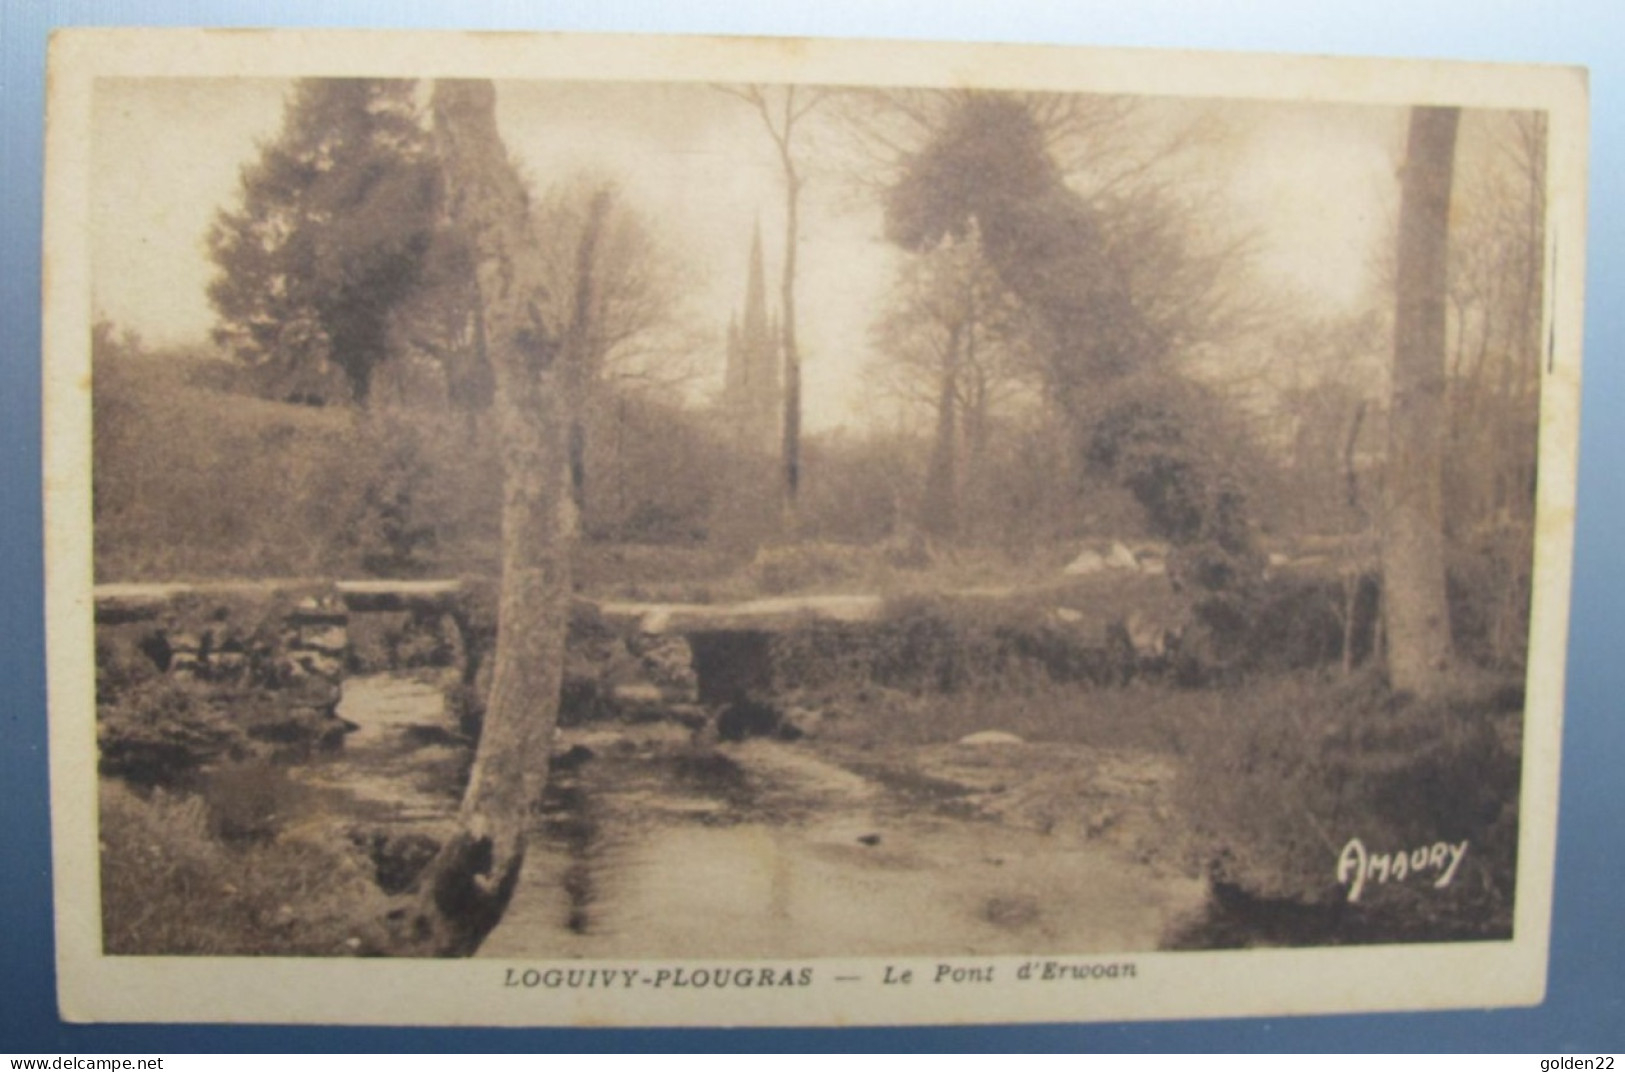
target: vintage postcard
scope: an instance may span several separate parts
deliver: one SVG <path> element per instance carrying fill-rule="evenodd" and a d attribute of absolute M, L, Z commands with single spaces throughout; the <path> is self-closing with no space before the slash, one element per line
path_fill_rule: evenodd
<path fill-rule="evenodd" d="M 451 34 L 62 30 L 51 43 L 44 353 L 52 783 L 60 1005 L 68 1020 L 537 1025 L 825 1025 L 1177 1018 L 1532 1004 L 1545 994 L 1581 364 L 1587 89 L 1583 70 L 876 42 Z"/>

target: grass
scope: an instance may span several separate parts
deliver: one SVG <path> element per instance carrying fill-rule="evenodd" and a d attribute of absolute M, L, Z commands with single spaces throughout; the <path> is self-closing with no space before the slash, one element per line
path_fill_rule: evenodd
<path fill-rule="evenodd" d="M 221 363 L 197 352 L 124 352 L 96 366 L 94 413 L 96 579 L 100 581 L 185 580 L 227 577 L 351 576 L 379 572 L 398 574 L 495 568 L 500 488 L 491 444 L 472 441 L 455 418 L 399 420 L 390 414 L 284 404 L 224 390 L 209 381 Z"/>
<path fill-rule="evenodd" d="M 1359 931 L 1375 940 L 1507 937 L 1511 931 L 1518 823 L 1521 705 L 1517 692 L 1485 679 L 1459 681 L 1444 697 L 1425 701 L 1392 694 L 1374 674 L 1348 678 L 1300 674 L 1274 677 L 1219 694 L 1215 717 L 1182 727 L 1176 745 L 1183 759 L 1177 802 L 1210 849 L 1214 880 L 1262 902 L 1348 909 L 1348 889 L 1338 879 L 1337 866 L 1343 847 L 1356 837 L 1373 852 L 1398 852 L 1442 842 L 1470 844 L 1463 866 L 1447 889 L 1422 881 L 1367 886 L 1357 910 Z"/>
<path fill-rule="evenodd" d="M 1462 672 L 1439 697 L 1426 701 L 1392 693 L 1374 671 L 1347 675 L 1331 670 L 1260 673 L 1197 690 L 1143 677 L 1122 685 L 1058 679 L 1045 664 L 998 647 L 993 625 L 984 619 L 972 627 L 939 617 L 926 619 L 926 640 L 905 630 L 881 634 L 869 648 L 819 649 L 802 638 L 801 681 L 785 702 L 821 709 L 825 734 L 844 747 L 878 751 L 941 744 L 984 730 L 1007 731 L 1027 741 L 1156 753 L 1176 762 L 1170 802 L 1180 828 L 1169 839 L 1194 841 L 1218 890 L 1226 891 L 1244 921 L 1219 939 L 1230 944 L 1495 939 L 1511 935 L 1518 827 L 1522 702 L 1515 680 L 1487 672 Z M 1442 889 L 1430 881 L 1369 883 L 1355 906 L 1337 872 L 1342 850 L 1356 837 L 1373 853 L 1405 852 L 1442 843 L 1470 845 L 1458 874 Z M 888 677 L 888 660 L 899 656 L 917 671 L 946 651 L 961 660 L 949 676 Z M 1203 944 L 1214 936 L 1192 935 L 1189 944 Z"/>
<path fill-rule="evenodd" d="M 253 792 L 235 795 L 236 804 L 222 809 L 219 802 L 235 796 L 223 786 L 210 793 L 140 792 L 116 779 L 103 779 L 100 788 L 101 885 L 104 951 L 112 955 L 312 956 L 374 952 L 388 904 L 360 853 L 334 838 L 285 822 L 293 813 L 277 814 L 266 807 L 288 808 L 292 791 L 270 787 L 269 775 L 257 774 Z"/>

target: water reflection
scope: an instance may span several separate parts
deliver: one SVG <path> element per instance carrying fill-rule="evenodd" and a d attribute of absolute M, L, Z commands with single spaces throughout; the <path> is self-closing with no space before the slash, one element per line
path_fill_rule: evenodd
<path fill-rule="evenodd" d="M 1051 793 L 1032 780 L 1018 786 L 989 754 L 937 745 L 932 756 L 910 753 L 884 777 L 852 757 L 839 760 L 813 742 L 696 743 L 684 727 L 655 723 L 572 730 L 562 743 L 514 902 L 480 955 L 514 958 L 713 958 L 1107 952 L 1158 948 L 1172 927 L 1199 914 L 1205 891 L 1202 882 L 1145 864 L 1093 832 L 1078 785 L 1122 801 L 1159 776 L 1142 762 L 1106 762 L 1048 747 L 1023 756 L 1024 769 L 1066 773 L 1077 784 Z M 358 727 L 342 751 L 304 771 L 305 780 L 350 797 L 349 811 L 386 826 L 394 840 L 448 831 L 467 770 L 467 746 L 445 739 L 439 691 L 428 683 L 383 675 L 349 680 L 341 713 Z M 1040 804 L 1038 816 L 1020 819 L 989 804 L 1016 798 Z"/>
<path fill-rule="evenodd" d="M 480 955 L 515 958 L 694 958 L 1094 952 L 1155 949 L 1172 921 L 1198 911 L 1205 890 L 1199 881 L 1142 868 L 1111 847 L 1071 841 L 985 819 L 969 819 L 908 807 L 873 783 L 811 754 L 802 746 L 756 742 L 718 753 L 688 748 L 596 749 L 596 758 L 561 777 L 550 797 L 514 903 Z"/>

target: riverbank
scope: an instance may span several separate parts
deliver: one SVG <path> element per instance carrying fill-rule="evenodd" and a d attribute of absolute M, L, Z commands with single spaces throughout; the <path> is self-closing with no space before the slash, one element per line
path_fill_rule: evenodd
<path fill-rule="evenodd" d="M 529 959 L 568 958 L 1050 953 L 1498 938 L 1510 927 L 1520 716 L 1515 696 L 1464 691 L 1452 700 L 1419 705 L 1365 680 L 1300 676 L 1260 679 L 1232 689 L 1183 690 L 1164 685 L 1046 687 L 997 693 L 916 694 L 869 687 L 837 697 L 803 693 L 784 703 L 808 736 L 720 740 L 715 724 L 596 719 L 560 730 L 550 782 L 515 899 L 481 955 Z M 449 715 L 435 671 L 352 676 L 337 714 L 350 730 L 341 747 L 300 758 L 217 763 L 185 786 L 146 789 L 104 779 L 102 840 L 105 946 L 111 953 L 253 955 L 387 955 L 398 951 L 386 921 L 409 903 L 418 874 L 452 828 L 473 747 Z M 1357 905 L 1338 849 L 1358 839 L 1368 861 L 1417 846 L 1463 846 L 1448 881 L 1407 881 L 1370 869 Z"/>

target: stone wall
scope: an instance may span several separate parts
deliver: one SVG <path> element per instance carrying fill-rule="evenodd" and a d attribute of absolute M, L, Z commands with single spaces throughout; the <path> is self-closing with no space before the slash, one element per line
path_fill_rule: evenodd
<path fill-rule="evenodd" d="M 456 587 L 407 585 L 403 591 L 375 584 L 259 584 L 228 585 L 108 586 L 97 589 L 95 605 L 98 732 L 104 769 L 140 781 L 158 783 L 184 778 L 217 762 L 267 756 L 297 758 L 341 744 L 350 727 L 337 715 L 346 675 L 356 669 L 353 626 L 389 616 L 443 622 L 456 637 L 456 622 L 445 606 Z M 452 644 L 453 662 L 461 656 L 461 644 Z"/>
<path fill-rule="evenodd" d="M 120 595 L 96 601 L 96 631 L 99 673 L 141 677 L 144 670 L 204 689 L 228 694 L 256 688 L 281 692 L 292 705 L 330 716 L 340 699 L 346 667 L 349 611 L 341 598 L 331 591 L 308 592 L 223 590 L 213 591 L 187 590 L 164 594 Z M 118 681 L 98 683 L 116 688 Z"/>

